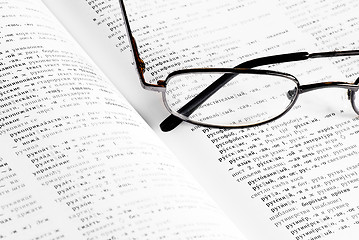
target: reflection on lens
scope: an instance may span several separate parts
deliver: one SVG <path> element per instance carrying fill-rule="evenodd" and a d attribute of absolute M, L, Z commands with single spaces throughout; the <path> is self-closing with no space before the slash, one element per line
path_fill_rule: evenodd
<path fill-rule="evenodd" d="M 270 120 L 277 117 L 286 111 L 293 103 L 297 97 L 298 93 L 298 85 L 293 79 L 281 76 L 266 74 L 240 73 L 187 73 L 174 76 L 168 80 L 164 97 L 168 109 L 174 114 L 185 120 L 197 123 L 220 126 L 246 126 L 256 124 Z M 212 90 L 210 94 L 199 94 L 206 89 L 213 87 L 212 83 L 216 81 L 227 82 L 226 84 L 218 89 Z"/>

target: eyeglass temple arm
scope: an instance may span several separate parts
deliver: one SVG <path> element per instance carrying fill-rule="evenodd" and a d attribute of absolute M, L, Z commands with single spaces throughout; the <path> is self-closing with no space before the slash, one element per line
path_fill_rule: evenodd
<path fill-rule="evenodd" d="M 271 56 L 249 60 L 234 67 L 237 68 L 252 68 L 261 66 L 266 65 L 273 64 L 296 61 L 306 60 L 310 58 L 330 57 L 339 56 L 346 56 L 357 55 L 359 54 L 359 50 L 354 50 L 352 51 L 344 51 L 328 52 L 314 53 L 310 54 L 307 52 L 301 52 L 285 54 Z M 186 116 L 190 116 L 198 107 L 223 86 L 232 79 L 234 78 L 236 74 L 225 74 L 214 82 L 204 90 L 197 96 L 177 111 Z M 170 131 L 177 127 L 183 120 L 173 115 L 169 115 L 160 125 L 161 130 L 165 132 Z M 306 91 L 314 90 L 314 88 L 319 86 L 312 87 L 308 85 L 308 86 L 301 90 Z M 320 87 L 323 88 L 322 84 Z"/>
<path fill-rule="evenodd" d="M 122 10 L 123 21 L 124 21 L 127 34 L 129 40 L 135 63 L 137 71 L 139 75 L 141 85 L 144 89 L 156 91 L 160 91 L 159 88 L 163 88 L 165 86 L 161 85 L 151 84 L 146 82 L 144 76 L 145 68 L 145 64 L 143 60 L 140 57 L 136 41 L 132 34 L 132 31 L 129 22 L 125 7 L 123 0 L 119 0 L 121 10 Z"/>

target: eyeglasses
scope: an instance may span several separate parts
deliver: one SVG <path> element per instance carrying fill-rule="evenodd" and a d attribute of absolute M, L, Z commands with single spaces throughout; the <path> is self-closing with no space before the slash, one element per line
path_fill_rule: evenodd
<path fill-rule="evenodd" d="M 119 0 L 126 28 L 130 41 L 135 63 L 139 76 L 141 84 L 144 89 L 161 92 L 165 106 L 171 114 L 160 125 L 161 131 L 171 131 L 184 121 L 198 125 L 209 127 L 232 128 L 241 128 L 261 125 L 279 118 L 289 111 L 295 103 L 299 94 L 322 88 L 343 88 L 347 90 L 348 98 L 354 111 L 359 115 L 359 97 L 355 96 L 359 88 L 359 77 L 354 83 L 344 82 L 325 82 L 303 85 L 293 76 L 289 74 L 275 71 L 252 69 L 252 68 L 266 65 L 305 60 L 315 58 L 341 57 L 359 55 L 359 50 L 312 53 L 304 52 L 298 52 L 264 57 L 244 62 L 233 68 L 201 68 L 180 70 L 170 73 L 165 80 L 161 80 L 154 84 L 146 82 L 144 77 L 145 67 L 144 61 L 140 58 L 138 49 L 130 27 L 123 0 Z"/>

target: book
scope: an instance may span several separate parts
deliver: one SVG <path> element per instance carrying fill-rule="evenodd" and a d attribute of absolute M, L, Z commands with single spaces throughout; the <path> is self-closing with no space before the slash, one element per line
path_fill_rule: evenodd
<path fill-rule="evenodd" d="M 185 123 L 168 133 L 162 133 L 157 125 L 168 116 L 159 94 L 142 89 L 134 66 L 118 1 L 114 0 L 58 1 L 5 0 L 0 2 L 0 93 L 0 239 L 248 239 L 355 239 L 359 232 L 358 175 L 358 120 L 343 89 L 326 89 L 301 94 L 295 106 L 283 117 L 263 126 L 234 130 L 201 127 Z M 359 20 L 356 14 L 359 3 L 353 0 L 321 1 L 262 1 L 254 0 L 232 1 L 125 1 L 134 35 L 147 68 L 147 80 L 155 82 L 174 70 L 195 67 L 233 67 L 244 61 L 269 55 L 301 51 L 314 52 L 359 49 L 357 34 Z M 297 77 L 301 84 L 328 81 L 354 82 L 358 77 L 359 57 L 319 59 L 267 66 L 262 68 L 291 73 Z"/>

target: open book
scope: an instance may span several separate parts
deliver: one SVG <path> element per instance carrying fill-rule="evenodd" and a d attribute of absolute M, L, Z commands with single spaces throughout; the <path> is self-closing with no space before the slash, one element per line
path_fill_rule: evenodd
<path fill-rule="evenodd" d="M 159 94 L 141 89 L 129 47 L 117 0 L 43 0 L 0 0 L 0 239 L 112 239 L 245 239 L 249 240 L 270 239 L 356 239 L 359 234 L 359 147 L 359 119 L 352 109 L 343 89 L 322 90 L 301 95 L 294 109 L 278 120 L 259 127 L 236 130 L 211 129 L 184 123 L 171 132 L 162 133 L 157 126 L 167 115 Z M 304 51 L 312 52 L 359 49 L 358 0 L 302 1 L 261 0 L 185 1 L 166 0 L 154 1 L 131 0 L 125 2 L 138 45 L 147 67 L 148 78 L 152 81 L 165 78 L 170 71 L 193 67 L 232 67 L 252 58 L 289 52 Z M 330 81 L 354 81 L 358 78 L 359 58 L 347 57 L 276 65 L 265 68 L 292 73 L 303 83 Z"/>

